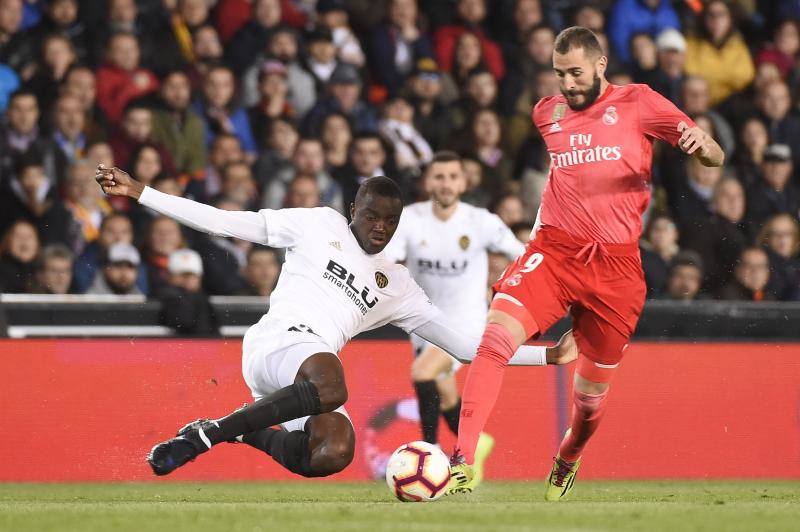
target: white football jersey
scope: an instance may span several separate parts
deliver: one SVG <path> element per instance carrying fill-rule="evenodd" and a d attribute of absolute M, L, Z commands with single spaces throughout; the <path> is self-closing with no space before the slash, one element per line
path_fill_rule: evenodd
<path fill-rule="evenodd" d="M 394 261 L 404 261 L 413 276 L 434 304 L 451 318 L 472 324 L 484 323 L 487 310 L 486 292 L 488 272 L 488 252 L 502 253 L 513 259 L 524 252 L 525 247 L 499 217 L 484 209 L 460 202 L 454 214 L 445 222 L 434 216 L 432 200 L 408 205 L 403 211 L 398 229 L 384 252 L 387 259 Z"/>
<path fill-rule="evenodd" d="M 409 332 L 432 319 L 440 312 L 412 278 L 407 268 L 385 258 L 382 252 L 371 256 L 363 251 L 351 230 L 345 217 L 331 208 L 260 210 L 267 227 L 267 246 L 287 248 L 285 261 L 275 289 L 271 295 L 269 312 L 259 323 L 273 326 L 277 323 L 287 328 L 317 335 L 337 353 L 354 335 L 391 323 Z"/>

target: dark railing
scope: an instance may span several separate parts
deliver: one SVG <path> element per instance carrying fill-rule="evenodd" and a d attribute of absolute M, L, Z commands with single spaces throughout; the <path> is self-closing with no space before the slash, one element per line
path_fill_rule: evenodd
<path fill-rule="evenodd" d="M 14 338 L 68 336 L 169 336 L 173 334 L 171 330 L 158 324 L 160 304 L 137 296 L 55 296 L 0 294 L 0 333 Z M 640 340 L 712 341 L 717 340 L 766 341 L 776 340 L 800 341 L 800 303 L 695 301 L 695 302 L 656 301 L 647 302 L 635 335 Z M 223 336 L 240 337 L 248 327 L 260 319 L 268 308 L 268 299 L 253 297 L 212 297 L 211 301 L 218 315 Z M 393 327 L 386 327 L 363 334 L 360 338 L 386 339 L 406 337 L 403 332 Z M 549 339 L 556 338 L 569 327 L 569 319 L 565 319 L 552 328 L 545 337 Z"/>

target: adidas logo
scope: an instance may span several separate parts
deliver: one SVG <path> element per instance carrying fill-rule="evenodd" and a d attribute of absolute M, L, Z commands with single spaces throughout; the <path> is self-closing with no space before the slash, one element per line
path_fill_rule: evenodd
<path fill-rule="evenodd" d="M 558 122 L 554 122 L 550 128 L 549 132 L 559 132 L 563 130 Z"/>
<path fill-rule="evenodd" d="M 341 252 L 342 248 L 340 241 L 330 241 L 329 244 Z"/>

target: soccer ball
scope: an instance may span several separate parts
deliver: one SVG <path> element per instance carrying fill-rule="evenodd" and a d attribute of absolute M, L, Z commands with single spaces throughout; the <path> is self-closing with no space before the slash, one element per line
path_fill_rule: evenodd
<path fill-rule="evenodd" d="M 404 502 L 428 502 L 437 500 L 445 493 L 445 489 L 450 479 L 449 460 L 445 453 L 437 446 L 423 441 L 415 441 L 400 446 L 389 458 L 386 469 L 386 480 L 389 488 L 398 499 Z"/>

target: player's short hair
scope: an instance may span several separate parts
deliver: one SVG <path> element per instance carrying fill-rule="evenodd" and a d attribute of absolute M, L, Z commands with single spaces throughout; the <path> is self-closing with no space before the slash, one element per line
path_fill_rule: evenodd
<path fill-rule="evenodd" d="M 427 174 L 434 164 L 439 163 L 457 162 L 462 165 L 463 159 L 457 152 L 450 150 L 441 150 L 434 153 L 431 160 L 425 167 L 423 172 L 423 176 Z"/>
<path fill-rule="evenodd" d="M 580 26 L 573 26 L 565 29 L 560 32 L 555 39 L 554 48 L 555 52 L 559 54 L 567 54 L 570 50 L 575 49 L 582 48 L 587 56 L 591 56 L 595 57 L 603 55 L 603 50 L 597 37 L 590 29 Z"/>
<path fill-rule="evenodd" d="M 376 176 L 367 179 L 359 188 L 356 194 L 355 203 L 357 204 L 364 197 L 369 194 L 375 196 L 379 196 L 398 200 L 402 202 L 402 193 L 399 187 L 395 181 L 385 176 Z"/>

